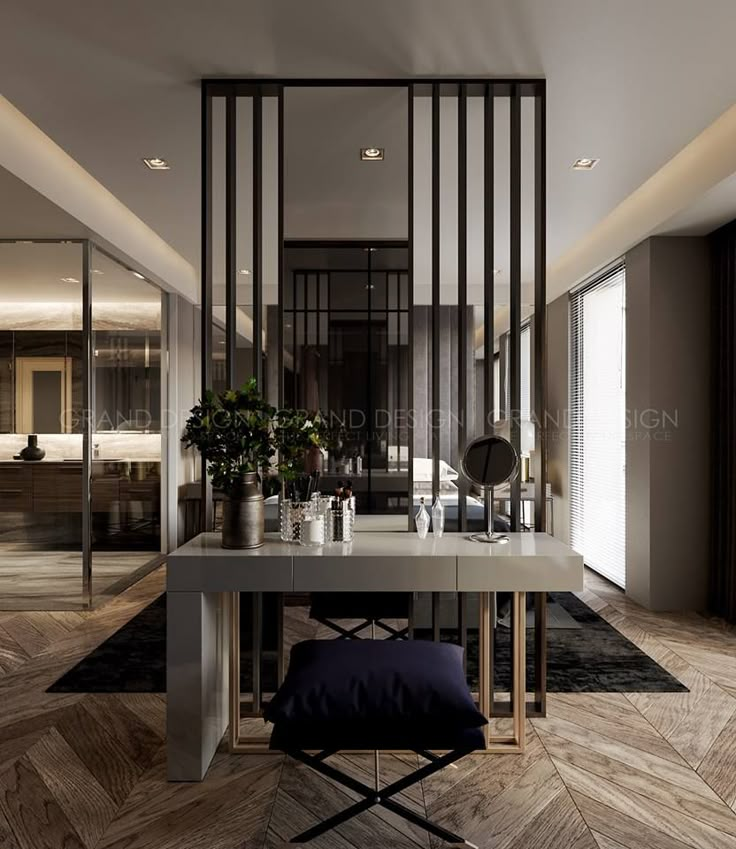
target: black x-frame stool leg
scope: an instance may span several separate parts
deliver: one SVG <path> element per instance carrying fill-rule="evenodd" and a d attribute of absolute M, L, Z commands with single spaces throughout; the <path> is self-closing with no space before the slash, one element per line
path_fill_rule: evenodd
<path fill-rule="evenodd" d="M 300 750 L 287 750 L 287 754 L 318 772 L 364 797 L 358 802 L 291 839 L 290 843 L 306 843 L 333 829 L 374 806 L 381 806 L 448 843 L 462 844 L 472 847 L 476 846 L 460 836 L 425 818 L 396 801 L 392 797 L 469 754 L 474 750 L 455 750 L 439 756 L 417 748 L 416 753 L 430 761 L 408 775 L 380 789 L 373 788 L 344 773 L 325 761 L 336 750 L 327 750 L 314 755 Z"/>

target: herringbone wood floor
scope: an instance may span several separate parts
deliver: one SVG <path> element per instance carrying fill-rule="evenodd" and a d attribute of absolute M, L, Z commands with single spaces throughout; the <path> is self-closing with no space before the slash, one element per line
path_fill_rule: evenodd
<path fill-rule="evenodd" d="M 479 846 L 497 849 L 715 849 L 736 848 L 736 634 L 692 614 L 660 615 L 644 611 L 602 580 L 588 574 L 583 599 L 690 688 L 689 694 L 551 694 L 547 719 L 528 722 L 528 748 L 524 756 L 473 756 L 407 792 L 403 802 L 460 832 Z M 279 756 L 217 756 L 205 783 L 173 786 L 165 781 L 165 700 L 157 695 L 46 695 L 46 687 L 160 593 L 165 580 L 160 569 L 102 608 L 90 613 L 0 613 L 0 845 L 1 849 L 238 849 L 282 846 L 292 834 L 350 803 L 349 793 Z M 324 849 L 363 847 L 431 847 L 425 834 L 385 812 L 370 812 L 314 843 Z M 373 765 L 370 757 L 340 757 L 342 767 L 371 783 Z M 388 782 L 412 766 L 412 758 L 381 758 L 382 777 Z"/>

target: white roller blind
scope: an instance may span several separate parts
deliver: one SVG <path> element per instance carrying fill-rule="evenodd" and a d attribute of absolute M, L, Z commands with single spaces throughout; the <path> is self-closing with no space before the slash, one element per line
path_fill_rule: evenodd
<path fill-rule="evenodd" d="M 584 556 L 585 564 L 621 587 L 625 587 L 625 315 L 625 271 L 622 264 L 571 296 L 570 395 L 571 545 Z"/>

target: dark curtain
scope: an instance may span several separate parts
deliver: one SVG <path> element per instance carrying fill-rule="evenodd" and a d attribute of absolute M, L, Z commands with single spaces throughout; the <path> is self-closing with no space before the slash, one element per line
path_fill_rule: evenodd
<path fill-rule="evenodd" d="M 713 509 L 711 536 L 712 540 L 709 605 L 711 612 L 732 622 L 736 622 L 736 220 L 714 232 L 711 237 L 713 281 L 712 313 L 713 317 L 712 340 L 713 385 L 712 389 L 713 455 L 712 459 L 713 479 L 712 501 Z"/>

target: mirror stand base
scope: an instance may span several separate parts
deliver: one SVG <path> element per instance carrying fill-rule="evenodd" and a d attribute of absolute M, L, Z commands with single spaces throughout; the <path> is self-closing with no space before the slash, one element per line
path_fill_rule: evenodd
<path fill-rule="evenodd" d="M 470 535 L 468 539 L 474 542 L 484 543 L 503 544 L 508 543 L 508 537 L 506 534 L 498 533 L 490 533 L 484 532 Z"/>

